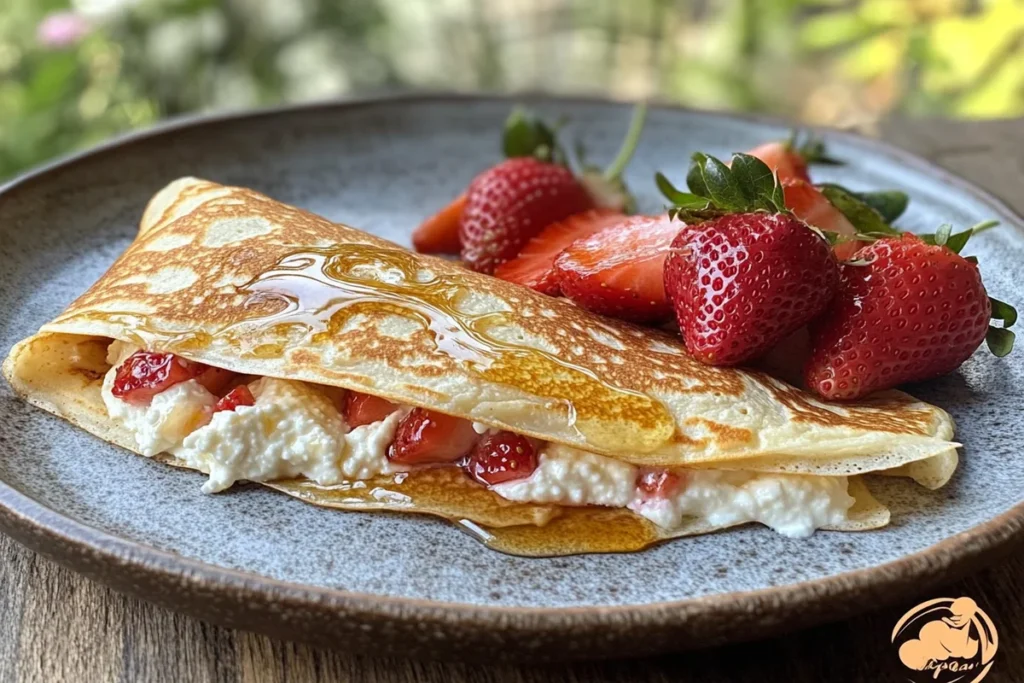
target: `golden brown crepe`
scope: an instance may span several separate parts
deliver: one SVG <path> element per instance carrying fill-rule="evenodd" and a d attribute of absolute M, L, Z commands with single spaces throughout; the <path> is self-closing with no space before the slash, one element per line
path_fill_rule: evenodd
<path fill-rule="evenodd" d="M 943 485 L 957 465 L 952 421 L 944 411 L 892 390 L 853 404 L 831 405 L 760 372 L 705 366 L 692 359 L 676 336 L 599 317 L 558 299 L 464 269 L 455 263 L 414 253 L 363 232 L 280 203 L 250 190 L 184 177 L 160 191 L 146 209 L 138 237 L 99 281 L 34 336 L 15 346 L 3 367 L 10 383 L 27 400 L 111 442 L 135 451 L 131 435 L 109 419 L 99 393 L 109 341 L 118 340 L 250 375 L 277 377 L 357 390 L 645 466 L 732 469 L 844 476 L 895 470 L 933 488 Z M 275 488 L 317 504 L 353 509 L 380 508 L 426 512 L 494 527 L 541 522 L 561 514 L 556 524 L 568 528 L 586 518 L 629 516 L 629 512 L 564 510 L 505 501 L 455 471 L 439 474 L 428 487 L 426 474 L 361 487 L 359 496 L 302 482 L 272 484 Z M 883 525 L 889 516 L 858 482 L 850 486 L 859 504 L 846 529 Z M 649 522 L 635 518 L 634 545 L 643 546 L 663 536 Z M 495 546 L 516 549 L 516 542 L 491 540 Z M 701 533 L 711 529 L 694 527 L 680 533 Z"/>

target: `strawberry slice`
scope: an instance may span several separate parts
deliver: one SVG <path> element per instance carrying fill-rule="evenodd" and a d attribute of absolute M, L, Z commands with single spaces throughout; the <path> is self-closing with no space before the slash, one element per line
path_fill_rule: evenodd
<path fill-rule="evenodd" d="M 212 393 L 219 396 L 223 393 L 231 381 L 236 377 L 238 373 L 228 370 L 211 366 L 202 366 L 206 368 L 195 377 L 196 381 Z"/>
<path fill-rule="evenodd" d="M 808 163 L 803 154 L 788 141 L 775 141 L 759 145 L 748 151 L 747 154 L 756 157 L 765 163 L 776 175 L 780 182 L 784 183 L 790 180 L 801 180 L 809 183 Z"/>
<path fill-rule="evenodd" d="M 470 421 L 417 407 L 399 423 L 395 437 L 389 449 L 387 456 L 391 462 L 408 465 L 415 465 L 431 463 L 452 463 L 464 457 L 473 447 L 479 438 Z"/>
<path fill-rule="evenodd" d="M 637 481 L 637 487 L 643 499 L 647 500 L 667 498 L 680 490 L 684 483 L 684 479 L 678 473 L 662 469 L 647 469 L 642 471 Z"/>
<path fill-rule="evenodd" d="M 176 384 L 198 377 L 208 369 L 206 365 L 190 361 L 169 353 L 159 353 L 140 350 L 128 357 L 117 369 L 112 388 L 113 395 L 129 403 L 141 405 L 147 405 L 154 396 Z"/>
<path fill-rule="evenodd" d="M 412 234 L 412 243 L 417 252 L 433 254 L 437 253 L 448 254 L 458 254 L 461 248 L 461 243 L 459 235 L 459 226 L 467 201 L 467 196 L 465 191 L 435 214 L 420 224 Z"/>
<path fill-rule="evenodd" d="M 538 463 L 537 453 L 533 445 L 526 437 L 505 431 L 485 436 L 476 446 L 465 465 L 467 471 L 473 478 L 486 485 L 493 485 L 512 480 L 527 478 L 536 470 Z"/>
<path fill-rule="evenodd" d="M 554 262 L 561 292 L 582 307 L 594 312 L 635 322 L 655 322 L 667 318 L 672 310 L 665 293 L 663 277 L 664 265 L 671 243 L 683 225 L 670 219 L 668 215 L 630 217 L 589 237 L 573 242 Z"/>
<path fill-rule="evenodd" d="M 354 391 L 350 391 L 346 396 L 342 410 L 347 424 L 353 429 L 360 426 L 374 423 L 383 420 L 397 409 L 397 405 L 385 399 L 375 396 Z"/>
<path fill-rule="evenodd" d="M 806 223 L 823 231 L 836 233 L 841 237 L 850 238 L 856 235 L 857 231 L 855 227 L 840 210 L 835 207 L 822 192 L 806 181 L 799 179 L 790 179 L 783 183 L 785 204 L 795 215 Z M 848 260 L 864 243 L 856 240 L 848 239 L 836 244 L 833 249 L 838 260 Z"/>
<path fill-rule="evenodd" d="M 255 403 L 255 399 L 249 387 L 245 385 L 239 385 L 233 389 L 216 403 L 213 408 L 213 413 L 224 411 L 233 411 L 240 406 L 253 406 Z"/>
<path fill-rule="evenodd" d="M 494 273 L 496 277 L 517 283 L 552 296 L 557 296 L 560 292 L 554 266 L 555 259 L 563 250 L 579 239 L 592 235 L 619 222 L 625 217 L 621 212 L 608 209 L 595 209 L 574 215 L 550 225 L 526 244 L 517 257 L 498 266 Z"/>

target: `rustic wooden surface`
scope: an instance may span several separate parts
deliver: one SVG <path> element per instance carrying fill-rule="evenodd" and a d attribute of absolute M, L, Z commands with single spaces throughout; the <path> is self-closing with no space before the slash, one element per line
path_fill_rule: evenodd
<path fill-rule="evenodd" d="M 207 681 L 372 681 L 382 683 L 513 683 L 533 681 L 749 682 L 904 681 L 888 643 L 891 629 L 900 615 L 924 597 L 970 595 L 990 614 L 1000 632 L 999 654 L 988 681 L 1024 681 L 1024 549 L 971 577 L 924 596 L 909 596 L 896 606 L 855 619 L 767 641 L 647 660 L 551 666 L 489 666 L 406 662 L 340 654 L 212 626 L 121 595 L 89 581 L 0 537 L 0 681 L 85 682 L 140 681 L 201 683 Z M 883 127 L 882 137 L 940 163 L 995 193 L 1024 214 L 1024 120 L 992 123 L 895 122 Z"/>

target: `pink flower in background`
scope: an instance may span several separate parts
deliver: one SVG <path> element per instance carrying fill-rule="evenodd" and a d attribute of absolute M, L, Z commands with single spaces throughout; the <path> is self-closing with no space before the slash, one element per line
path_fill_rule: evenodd
<path fill-rule="evenodd" d="M 37 26 L 36 36 L 40 44 L 49 48 L 63 48 L 75 44 L 92 30 L 90 24 L 86 18 L 74 12 L 64 11 L 49 14 Z"/>

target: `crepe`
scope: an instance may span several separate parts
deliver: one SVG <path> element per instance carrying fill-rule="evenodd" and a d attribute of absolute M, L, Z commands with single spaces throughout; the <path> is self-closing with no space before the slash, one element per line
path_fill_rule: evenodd
<path fill-rule="evenodd" d="M 3 365 L 4 373 L 19 395 L 108 441 L 137 451 L 131 434 L 109 419 L 99 390 L 109 341 L 118 340 L 248 375 L 283 378 L 360 391 L 610 457 L 644 467 L 728 469 L 843 476 L 895 470 L 933 488 L 944 484 L 957 464 L 952 421 L 945 411 L 893 390 L 853 404 L 827 404 L 762 372 L 705 366 L 689 356 L 677 336 L 592 315 L 568 302 L 464 269 L 456 263 L 410 252 L 382 239 L 273 200 L 250 190 L 184 177 L 161 190 L 146 208 L 136 240 L 96 283 L 36 335 L 18 344 Z M 449 482 L 411 496 L 393 481 L 373 484 L 387 495 L 360 501 L 308 483 L 273 483 L 275 488 L 317 504 L 353 509 L 378 508 L 428 512 L 493 527 L 542 524 L 555 517 L 573 518 L 590 513 L 505 501 L 467 480 L 466 486 Z M 885 524 L 887 514 L 859 483 L 850 486 L 864 515 L 851 515 L 849 529 Z M 406 490 L 428 474 L 405 477 Z M 665 535 L 644 532 L 644 545 Z M 692 528 L 680 533 L 704 533 L 710 528 Z"/>

